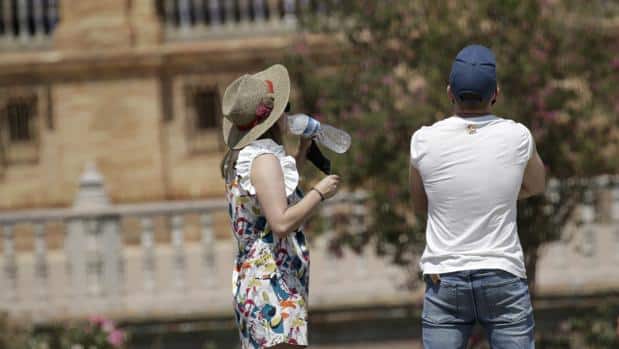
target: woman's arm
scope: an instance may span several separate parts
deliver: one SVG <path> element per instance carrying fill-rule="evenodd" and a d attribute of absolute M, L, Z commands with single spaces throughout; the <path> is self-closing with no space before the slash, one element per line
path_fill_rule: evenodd
<path fill-rule="evenodd" d="M 285 236 L 292 232 L 305 222 L 320 203 L 322 199 L 321 194 L 326 198 L 333 196 L 337 190 L 338 176 L 328 176 L 315 186 L 316 190 L 310 190 L 305 197 L 296 204 L 292 206 L 288 207 L 285 189 L 283 172 L 279 161 L 276 156 L 269 154 L 265 154 L 255 158 L 252 164 L 251 175 L 251 181 L 256 191 L 257 198 L 271 230 L 278 236 Z"/>

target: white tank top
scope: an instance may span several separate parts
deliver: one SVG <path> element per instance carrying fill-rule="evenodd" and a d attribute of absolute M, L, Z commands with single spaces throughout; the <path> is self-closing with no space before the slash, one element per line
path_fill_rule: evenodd
<path fill-rule="evenodd" d="M 424 274 L 444 273 L 464 270 L 485 269 L 500 269 L 526 279 L 523 254 L 517 231 L 517 198 L 521 187 L 524 170 L 533 152 L 534 142 L 530 132 L 524 125 L 492 115 L 479 117 L 467 118 L 453 116 L 417 130 L 411 138 L 411 163 L 420 172 L 428 200 L 428 215 L 426 233 L 426 246 L 420 262 Z"/>

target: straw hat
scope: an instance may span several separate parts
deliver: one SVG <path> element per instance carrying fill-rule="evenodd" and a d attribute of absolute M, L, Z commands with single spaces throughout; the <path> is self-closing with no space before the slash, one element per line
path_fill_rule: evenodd
<path fill-rule="evenodd" d="M 228 147 L 234 150 L 240 149 L 259 137 L 277 122 L 284 111 L 288 102 L 290 93 L 290 79 L 287 69 L 282 65 L 276 64 L 261 72 L 251 75 L 243 75 L 230 84 L 225 90 L 222 103 L 223 121 L 223 133 L 224 141 Z"/>

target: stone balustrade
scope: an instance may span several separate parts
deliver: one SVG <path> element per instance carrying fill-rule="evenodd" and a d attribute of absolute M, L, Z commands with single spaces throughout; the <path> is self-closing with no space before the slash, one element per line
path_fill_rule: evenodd
<path fill-rule="evenodd" d="M 59 20 L 59 0 L 0 0 L 0 50 L 19 48 L 18 49 L 48 47 L 51 42 L 51 35 L 55 28 Z"/>
<path fill-rule="evenodd" d="M 0 310 L 40 323 L 62 319 L 81 318 L 94 314 L 102 314 L 119 319 L 160 319 L 184 317 L 222 316 L 231 313 L 231 276 L 235 246 L 227 225 L 217 225 L 216 220 L 227 215 L 227 203 L 222 199 L 114 205 L 106 197 L 102 177 L 91 164 L 83 174 L 73 208 L 37 210 L 0 213 L 0 233 L 3 253 L 0 259 Z M 327 246 L 334 236 L 343 231 L 352 234 L 362 233 L 367 225 L 366 195 L 362 192 L 341 193 L 324 204 L 320 212 L 323 234 L 315 236 L 310 231 L 309 240 L 312 259 L 310 305 L 315 308 L 409 304 L 420 300 L 421 289 L 411 291 L 405 286 L 411 275 L 407 269 L 391 265 L 389 261 L 374 254 L 370 243 L 359 255 L 345 249 L 343 256 L 335 257 Z M 543 293 L 583 293 L 616 288 L 619 276 L 615 261 L 619 256 L 619 181 L 604 176 L 591 182 L 576 213 L 578 224 L 567 227 L 566 234 L 571 236 L 550 244 L 541 252 L 538 274 L 538 288 Z M 30 229 L 33 242 L 29 248 L 19 248 L 18 231 L 25 226 Z M 133 243 L 129 242 L 130 229 L 127 220 L 133 220 L 137 236 Z M 54 228 L 60 231 L 60 244 L 50 237 Z M 610 205 L 601 209 L 597 206 L 607 198 Z M 199 233 L 188 236 L 192 223 Z M 600 210 L 607 213 L 609 217 L 603 218 Z"/>
<path fill-rule="evenodd" d="M 619 286 L 619 270 L 616 266 L 619 259 L 619 176 L 601 176 L 590 179 L 566 181 L 566 185 L 583 191 L 582 199 L 577 205 L 571 218 L 563 229 L 559 240 L 547 243 L 540 249 L 537 271 L 537 293 L 544 295 L 551 295 L 574 294 L 579 295 L 616 290 Z M 549 180 L 547 195 L 550 201 L 561 199 L 556 195 L 558 182 Z"/>
<path fill-rule="evenodd" d="M 170 41 L 179 41 L 218 37 L 248 37 L 260 35 L 291 32 L 296 29 L 299 17 L 309 13 L 327 14 L 328 10 L 327 1 L 303 0 L 143 0 L 152 2 L 147 6 L 155 6 L 166 38 Z M 60 19 L 60 0 L 0 0 L 0 50 L 15 50 L 52 48 L 52 35 Z"/>
<path fill-rule="evenodd" d="M 222 199 L 119 205 L 111 205 L 105 195 L 103 179 L 91 164 L 83 174 L 73 207 L 65 209 L 34 210 L 0 214 L 2 242 L 0 310 L 8 311 L 13 317 L 23 317 L 38 323 L 64 319 L 81 318 L 94 314 L 102 314 L 119 319 L 144 319 L 192 316 L 218 316 L 231 312 L 231 277 L 235 245 L 228 232 L 216 233 L 215 217 L 227 215 L 227 203 Z M 326 247 L 333 231 L 319 236 L 309 236 L 312 259 L 312 293 L 310 301 L 314 307 L 324 307 L 383 302 L 410 302 L 411 293 L 403 287 L 407 275 L 387 261 L 369 252 L 370 247 L 359 256 L 348 252 L 341 258 L 334 258 Z M 322 214 L 326 226 L 335 214 L 352 214 L 351 224 L 344 227 L 349 234 L 364 230 L 365 198 L 364 193 L 350 193 L 337 196 L 323 205 Z M 16 232 L 20 226 L 31 228 L 33 242 L 30 249 L 16 248 Z M 128 243 L 127 220 L 135 220 L 140 242 Z M 190 241 L 186 238 L 190 217 L 197 216 L 199 234 Z M 50 243 L 51 228 L 60 226 L 61 243 Z"/>
<path fill-rule="evenodd" d="M 244 37 L 269 33 L 290 31 L 296 29 L 298 18 L 304 14 L 311 13 L 327 13 L 326 1 L 301 0 L 158 0 L 158 11 L 164 23 L 167 40 L 191 40 L 204 37 L 223 36 L 227 37 L 234 36 Z"/>

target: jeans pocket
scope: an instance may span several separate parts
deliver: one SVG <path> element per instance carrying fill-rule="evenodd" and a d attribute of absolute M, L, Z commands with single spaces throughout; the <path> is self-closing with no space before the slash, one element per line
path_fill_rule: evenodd
<path fill-rule="evenodd" d="M 514 276 L 513 279 L 494 284 L 489 284 L 484 286 L 484 293 L 488 307 L 490 317 L 492 321 L 507 322 L 515 322 L 523 319 L 532 314 L 532 307 L 528 287 L 526 280 Z"/>
<path fill-rule="evenodd" d="M 449 323 L 457 320 L 459 308 L 458 293 L 457 285 L 447 283 L 443 281 L 437 284 L 433 284 L 432 281 L 427 280 L 422 313 L 422 320 L 437 324 Z"/>

